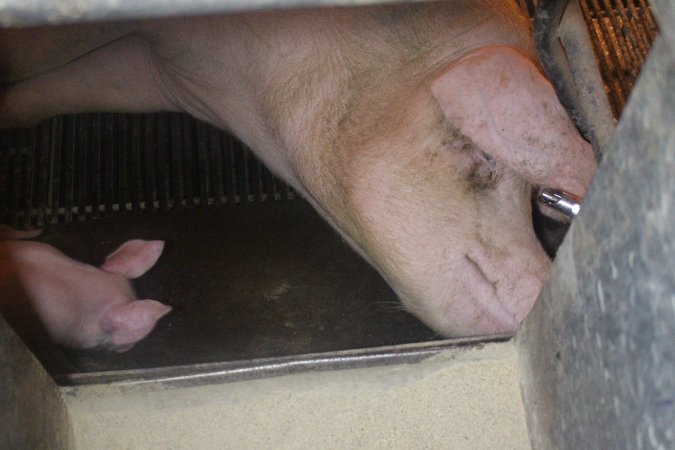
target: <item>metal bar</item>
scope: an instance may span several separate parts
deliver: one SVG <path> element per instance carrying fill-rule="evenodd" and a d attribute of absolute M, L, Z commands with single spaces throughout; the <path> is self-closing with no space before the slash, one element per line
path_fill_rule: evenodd
<path fill-rule="evenodd" d="M 130 168 L 131 201 L 132 203 L 132 211 L 141 211 L 143 191 L 141 175 L 140 158 L 141 148 L 141 118 L 137 115 L 133 115 L 131 122 L 131 129 Z"/>
<path fill-rule="evenodd" d="M 183 145 L 181 116 L 175 113 L 171 115 L 171 158 L 172 184 L 172 196 L 175 209 L 180 210 L 184 208 L 184 192 L 182 174 L 182 151 Z"/>
<path fill-rule="evenodd" d="M 188 207 L 194 207 L 195 203 L 195 194 L 193 172 L 193 153 L 194 149 L 193 128 L 193 121 L 187 116 L 182 116 L 183 146 L 182 150 L 183 164 L 183 171 L 182 176 L 184 180 L 184 198 L 185 202 Z"/>
<path fill-rule="evenodd" d="M 106 20 L 106 21 L 184 15 L 208 14 L 306 7 L 339 6 L 394 3 L 394 0 L 147 0 L 143 1 L 131 0 L 61 0 L 57 2 L 50 0 L 0 0 L 0 27 L 47 25 Z"/>
<path fill-rule="evenodd" d="M 76 203 L 80 212 L 79 219 L 83 221 L 86 217 L 86 208 L 90 203 L 90 195 L 88 185 L 88 159 L 89 151 L 90 123 L 85 116 L 80 116 L 80 120 L 78 120 L 79 127 L 78 138 L 78 146 L 77 151 L 79 156 L 78 161 L 78 186 Z"/>
<path fill-rule="evenodd" d="M 24 194 L 23 192 L 24 201 L 23 222 L 22 224 L 23 228 L 28 228 L 32 223 L 32 216 L 34 203 L 35 179 L 36 152 L 37 142 L 37 130 L 34 128 L 27 132 L 27 153 L 25 158 L 24 185 Z"/>
<path fill-rule="evenodd" d="M 128 181 L 129 169 L 128 163 L 129 159 L 130 141 L 129 118 L 129 114 L 123 114 L 118 117 L 118 130 L 116 134 L 118 141 L 117 151 L 118 159 L 118 196 L 120 204 L 120 212 L 127 212 L 127 202 L 129 202 L 129 185 Z"/>
<path fill-rule="evenodd" d="M 154 212 L 156 209 L 154 201 L 156 192 L 155 185 L 155 162 L 156 142 L 154 134 L 155 129 L 154 124 L 155 115 L 143 115 L 144 122 L 143 133 L 144 139 L 142 165 L 141 173 L 143 174 L 144 188 L 144 192 L 143 197 L 146 211 Z"/>
<path fill-rule="evenodd" d="M 223 164 L 223 142 L 221 138 L 221 133 L 216 128 L 212 127 L 209 130 L 209 137 L 210 154 L 211 158 L 210 162 L 212 178 L 212 190 L 215 205 L 221 205 L 226 201 L 223 181 L 224 177 Z"/>
<path fill-rule="evenodd" d="M 396 364 L 415 363 L 443 352 L 482 345 L 488 343 L 507 342 L 512 336 L 499 335 L 485 337 L 456 339 L 417 344 L 411 344 L 365 349 L 262 359 L 138 370 L 64 375 L 56 377 L 56 382 L 63 386 L 71 386 L 114 383 L 130 388 L 134 386 L 177 387 L 186 387 L 273 377 L 309 371 L 339 370 Z"/>
<path fill-rule="evenodd" d="M 246 203 L 250 201 L 250 178 L 249 163 L 248 148 L 236 138 L 234 140 L 237 158 L 236 169 L 237 167 L 238 192 L 239 198 L 242 203 Z"/>
<path fill-rule="evenodd" d="M 644 46 L 642 50 L 645 60 L 655 38 L 655 29 L 653 29 L 648 19 L 651 15 L 651 10 L 648 8 L 644 9 L 635 6 L 635 2 L 632 0 L 628 2 L 628 10 L 632 16 L 631 20 L 635 23 L 639 31 L 641 40 Z"/>
<path fill-rule="evenodd" d="M 622 91 L 624 94 L 624 99 L 621 106 L 622 108 L 625 102 L 625 98 L 630 91 L 630 86 L 626 84 L 625 79 L 621 74 L 626 66 L 626 61 L 624 56 L 624 52 L 617 40 L 612 23 L 611 19 L 604 17 L 599 17 L 598 21 L 603 33 L 607 38 L 608 48 L 610 57 L 614 60 L 617 70 L 614 75 L 619 81 L 622 87 Z M 602 10 L 598 0 L 591 0 L 593 7 L 596 11 Z"/>
<path fill-rule="evenodd" d="M 48 183 L 49 189 L 49 193 L 50 223 L 56 223 L 58 220 L 58 216 L 60 204 L 60 196 L 61 174 L 60 169 L 61 158 L 60 154 L 62 150 L 63 142 L 63 117 L 57 117 L 52 120 L 52 128 L 50 156 Z"/>
<path fill-rule="evenodd" d="M 64 215 L 63 217 L 65 222 L 71 222 L 73 212 L 75 188 L 75 158 L 77 142 L 76 138 L 77 130 L 77 123 L 78 117 L 72 115 L 65 118 L 66 126 L 64 127 L 66 132 L 65 137 L 66 141 L 63 164 L 63 180 L 65 184 L 63 204 L 64 210 Z"/>
<path fill-rule="evenodd" d="M 225 150 L 225 156 L 227 171 L 226 184 L 227 196 L 227 200 L 230 205 L 240 202 L 238 188 L 238 173 L 236 164 L 237 160 L 236 141 L 232 136 L 223 132 L 222 134 L 222 138 L 227 144 Z"/>
<path fill-rule="evenodd" d="M 636 56 L 632 48 L 628 45 L 628 41 L 623 38 L 623 26 L 621 18 L 611 6 L 608 0 L 602 0 L 611 25 L 609 27 L 612 33 L 614 40 L 620 51 L 618 55 L 624 59 L 624 67 L 626 71 L 631 71 L 630 76 L 624 81 L 630 90 L 632 87 L 631 79 L 635 79 L 637 75 L 635 72 L 635 60 Z M 622 74 L 625 79 L 625 74 Z"/>
<path fill-rule="evenodd" d="M 11 181 L 10 207 L 13 212 L 11 220 L 12 225 L 16 227 L 18 224 L 18 216 L 17 212 L 21 210 L 21 163 L 22 155 L 21 146 L 24 144 L 21 138 L 24 133 L 22 129 L 15 135 L 17 136 L 16 143 L 14 150 L 11 154 L 10 164 L 11 170 L 10 183 Z"/>
<path fill-rule="evenodd" d="M 251 153 L 252 159 L 255 165 L 255 170 L 253 179 L 255 187 L 255 201 L 259 201 L 262 202 L 267 200 L 264 182 L 263 178 L 264 176 L 264 167 L 260 161 Z"/>
<path fill-rule="evenodd" d="M 566 63 L 572 76 L 573 87 L 576 97 L 575 102 L 587 129 L 590 139 L 598 153 L 603 153 L 608 147 L 613 135 L 615 127 L 615 122 L 610 105 L 608 101 L 604 83 L 600 72 L 598 68 L 592 42 L 585 23 L 583 13 L 577 1 L 576 0 L 569 2 L 558 28 L 558 35 L 565 52 Z"/>
<path fill-rule="evenodd" d="M 561 21 L 572 22 L 566 10 L 578 11 L 569 6 L 569 0 L 542 0 L 538 4 L 535 14 L 534 37 L 538 54 L 542 64 L 554 87 L 562 104 L 566 107 L 575 123 L 584 135 L 593 145 L 595 156 L 599 160 L 608 142 L 607 134 L 611 135 L 612 123 L 605 123 L 611 119 L 609 112 L 601 111 L 605 105 L 588 99 L 585 91 L 590 88 L 593 92 L 593 98 L 599 98 L 605 95 L 600 82 L 590 83 L 587 79 L 599 78 L 595 64 L 588 66 L 583 70 L 585 82 L 583 86 L 579 86 L 578 74 L 581 61 L 574 61 L 574 56 L 570 52 L 582 53 L 586 45 L 583 37 L 574 37 L 573 33 L 566 34 L 582 47 L 564 45 Z M 575 30 L 575 35 L 583 31 L 582 27 L 571 24 L 566 28 Z M 574 22 L 582 22 L 582 16 L 576 13 Z M 576 66 L 573 71 L 572 64 Z"/>
<path fill-rule="evenodd" d="M 581 0 L 580 3 L 591 33 L 605 83 L 610 87 L 609 97 L 616 117 L 620 115 L 624 105 L 649 51 L 656 32 L 650 9 L 640 0 L 637 7 L 634 0 L 611 2 L 607 0 Z"/>
<path fill-rule="evenodd" d="M 38 150 L 38 175 L 35 179 L 37 184 L 37 199 L 36 203 L 37 213 L 35 224 L 38 227 L 43 227 L 46 222 L 46 210 L 48 202 L 47 198 L 49 187 L 49 178 L 46 176 L 49 172 L 49 155 L 51 126 L 51 122 L 45 122 L 38 126 L 41 138 Z"/>
<path fill-rule="evenodd" d="M 262 182 L 264 193 L 264 200 L 269 201 L 275 201 L 274 182 L 274 178 L 271 172 L 261 163 L 259 163 L 262 170 L 261 182 Z"/>
<path fill-rule="evenodd" d="M 102 203 L 102 197 L 101 193 L 103 168 L 101 163 L 102 159 L 102 116 L 99 112 L 91 115 L 92 122 L 90 131 L 92 135 L 90 154 L 90 193 L 91 217 L 96 218 L 100 217 L 100 212 L 99 207 Z"/>
<path fill-rule="evenodd" d="M 209 206 L 210 188 L 210 178 L 208 158 L 208 128 L 206 124 L 200 121 L 196 124 L 197 158 L 197 169 L 200 204 L 204 207 Z"/>
<path fill-rule="evenodd" d="M 623 24 L 627 22 L 630 33 L 625 28 L 622 34 L 625 39 L 634 41 L 632 43 L 634 50 L 637 50 L 639 55 L 638 68 L 639 69 L 644 61 L 646 44 L 643 40 L 642 34 L 637 25 L 636 21 L 631 19 L 631 14 L 628 13 L 628 9 L 624 6 L 622 1 L 618 1 L 617 5 L 622 17 Z M 630 3 L 630 1 L 626 3 Z"/>
<path fill-rule="evenodd" d="M 170 187 L 170 176 L 168 160 L 168 155 L 170 155 L 170 147 L 168 130 L 169 120 L 167 114 L 159 114 L 156 119 L 156 133 L 157 155 L 156 168 L 157 192 L 159 207 L 161 211 L 169 211 Z"/>
<path fill-rule="evenodd" d="M 645 18 L 649 25 L 648 29 L 650 32 L 650 41 L 653 42 L 656 37 L 656 31 L 658 28 L 656 23 L 651 13 L 650 6 L 646 0 L 638 0 L 640 7 L 645 13 Z"/>
<path fill-rule="evenodd" d="M 103 156 L 102 161 L 104 161 L 102 169 L 104 173 L 103 180 L 103 203 L 105 206 L 104 212 L 107 216 L 113 213 L 113 206 L 116 202 L 115 189 L 115 181 L 118 177 L 116 172 L 115 157 L 115 131 L 117 127 L 115 125 L 115 115 L 108 113 L 102 115 L 103 131 L 103 140 L 102 144 Z"/>

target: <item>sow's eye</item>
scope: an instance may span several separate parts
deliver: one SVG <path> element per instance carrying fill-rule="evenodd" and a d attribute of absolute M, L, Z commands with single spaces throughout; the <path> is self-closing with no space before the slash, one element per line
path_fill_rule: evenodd
<path fill-rule="evenodd" d="M 487 190 L 495 189 L 498 181 L 498 162 L 492 157 L 481 149 L 469 138 L 449 123 L 446 127 L 443 143 L 444 147 L 449 151 L 455 161 L 455 166 L 461 178 L 465 181 L 468 192 L 479 192 Z"/>

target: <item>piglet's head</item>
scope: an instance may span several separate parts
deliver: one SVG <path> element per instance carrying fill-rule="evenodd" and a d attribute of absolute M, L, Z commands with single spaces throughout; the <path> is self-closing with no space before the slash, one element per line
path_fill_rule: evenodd
<path fill-rule="evenodd" d="M 148 335 L 160 318 L 170 312 L 172 308 L 157 301 L 145 299 L 146 300 L 136 300 L 115 304 L 106 309 L 99 323 L 103 333 L 102 338 L 98 346 L 107 349 L 122 352 L 129 350 L 134 344 Z M 107 257 L 101 269 L 107 272 L 120 275 L 131 280 L 140 277 L 155 264 L 163 251 L 164 243 L 160 241 L 131 240 L 125 243 L 114 252 Z"/>

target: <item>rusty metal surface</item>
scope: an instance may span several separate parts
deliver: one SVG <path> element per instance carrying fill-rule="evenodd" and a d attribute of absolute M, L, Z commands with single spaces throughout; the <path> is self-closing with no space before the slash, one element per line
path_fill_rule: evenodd
<path fill-rule="evenodd" d="M 675 278 L 672 271 L 675 266 L 674 211 L 672 203 L 675 193 L 675 54 L 662 39 L 656 42 L 620 121 L 615 139 L 599 168 L 586 198 L 584 208 L 573 224 L 558 254 L 547 285 L 517 338 L 520 354 L 522 381 L 529 431 L 534 448 L 675 449 Z"/>
<path fill-rule="evenodd" d="M 607 91 L 614 115 L 617 119 L 621 113 L 641 68 L 658 33 L 658 29 L 647 0 L 579 0 L 594 46 L 603 78 L 607 86 Z"/>

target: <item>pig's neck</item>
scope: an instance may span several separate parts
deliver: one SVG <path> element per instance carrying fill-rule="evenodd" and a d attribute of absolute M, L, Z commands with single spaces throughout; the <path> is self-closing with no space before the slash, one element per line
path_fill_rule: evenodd
<path fill-rule="evenodd" d="M 259 142 L 258 148 L 267 148 L 282 155 L 282 159 L 290 163 L 292 184 L 298 185 L 306 197 L 311 192 L 319 211 L 329 210 L 333 216 L 328 220 L 350 234 L 359 232 L 360 227 L 348 216 L 353 209 L 348 203 L 350 196 L 350 181 L 354 176 L 354 161 L 362 161 L 361 155 L 373 148 L 387 148 L 394 154 L 410 155 L 420 151 L 413 136 L 434 135 L 439 125 L 415 120 L 430 108 L 430 81 L 456 59 L 476 49 L 494 45 L 512 45 L 532 55 L 530 38 L 521 31 L 525 28 L 507 20 L 514 11 L 508 8 L 488 18 L 471 11 L 464 16 L 459 12 L 451 11 L 452 21 L 443 13 L 463 2 L 456 2 L 452 5 L 442 4 L 423 5 L 423 12 L 442 18 L 425 28 L 415 21 L 426 23 L 427 14 L 413 17 L 406 26 L 383 23 L 382 16 L 387 16 L 389 8 L 372 8 L 376 13 L 365 15 L 350 11 L 348 16 L 325 21 L 325 15 L 311 17 L 323 33 L 310 29 L 313 45 L 294 46 L 301 38 L 292 34 L 274 37 L 283 50 L 260 71 L 268 76 L 261 81 L 260 96 L 255 97 L 263 128 L 268 132 L 251 137 Z M 401 37 L 414 32 L 415 38 Z"/>
<path fill-rule="evenodd" d="M 350 236 L 360 240 L 361 226 L 350 215 L 354 208 L 350 204 L 354 160 L 366 165 L 363 155 L 373 148 L 390 148 L 393 154 L 419 151 L 408 137 L 425 131 L 414 129 L 416 113 L 429 105 L 429 79 L 459 56 L 476 48 L 492 45 L 512 45 L 530 53 L 528 36 L 523 35 L 512 8 L 501 7 L 501 2 L 485 2 L 485 14 L 475 13 L 475 2 L 456 1 L 412 6 L 362 8 L 259 14 L 191 19 L 189 26 L 162 27 L 172 35 L 165 42 L 190 42 L 191 48 L 175 49 L 165 45 L 161 57 L 167 80 L 167 89 L 181 108 L 197 117 L 234 132 L 276 173 L 313 204 L 319 212 L 351 241 Z M 221 53 L 228 64 L 213 67 L 208 76 L 195 80 L 190 77 L 195 65 L 207 66 L 211 62 L 190 58 L 189 54 L 200 55 L 199 45 L 208 46 L 209 50 Z M 199 21 L 215 30 L 214 42 L 202 43 L 189 40 L 189 28 Z"/>

